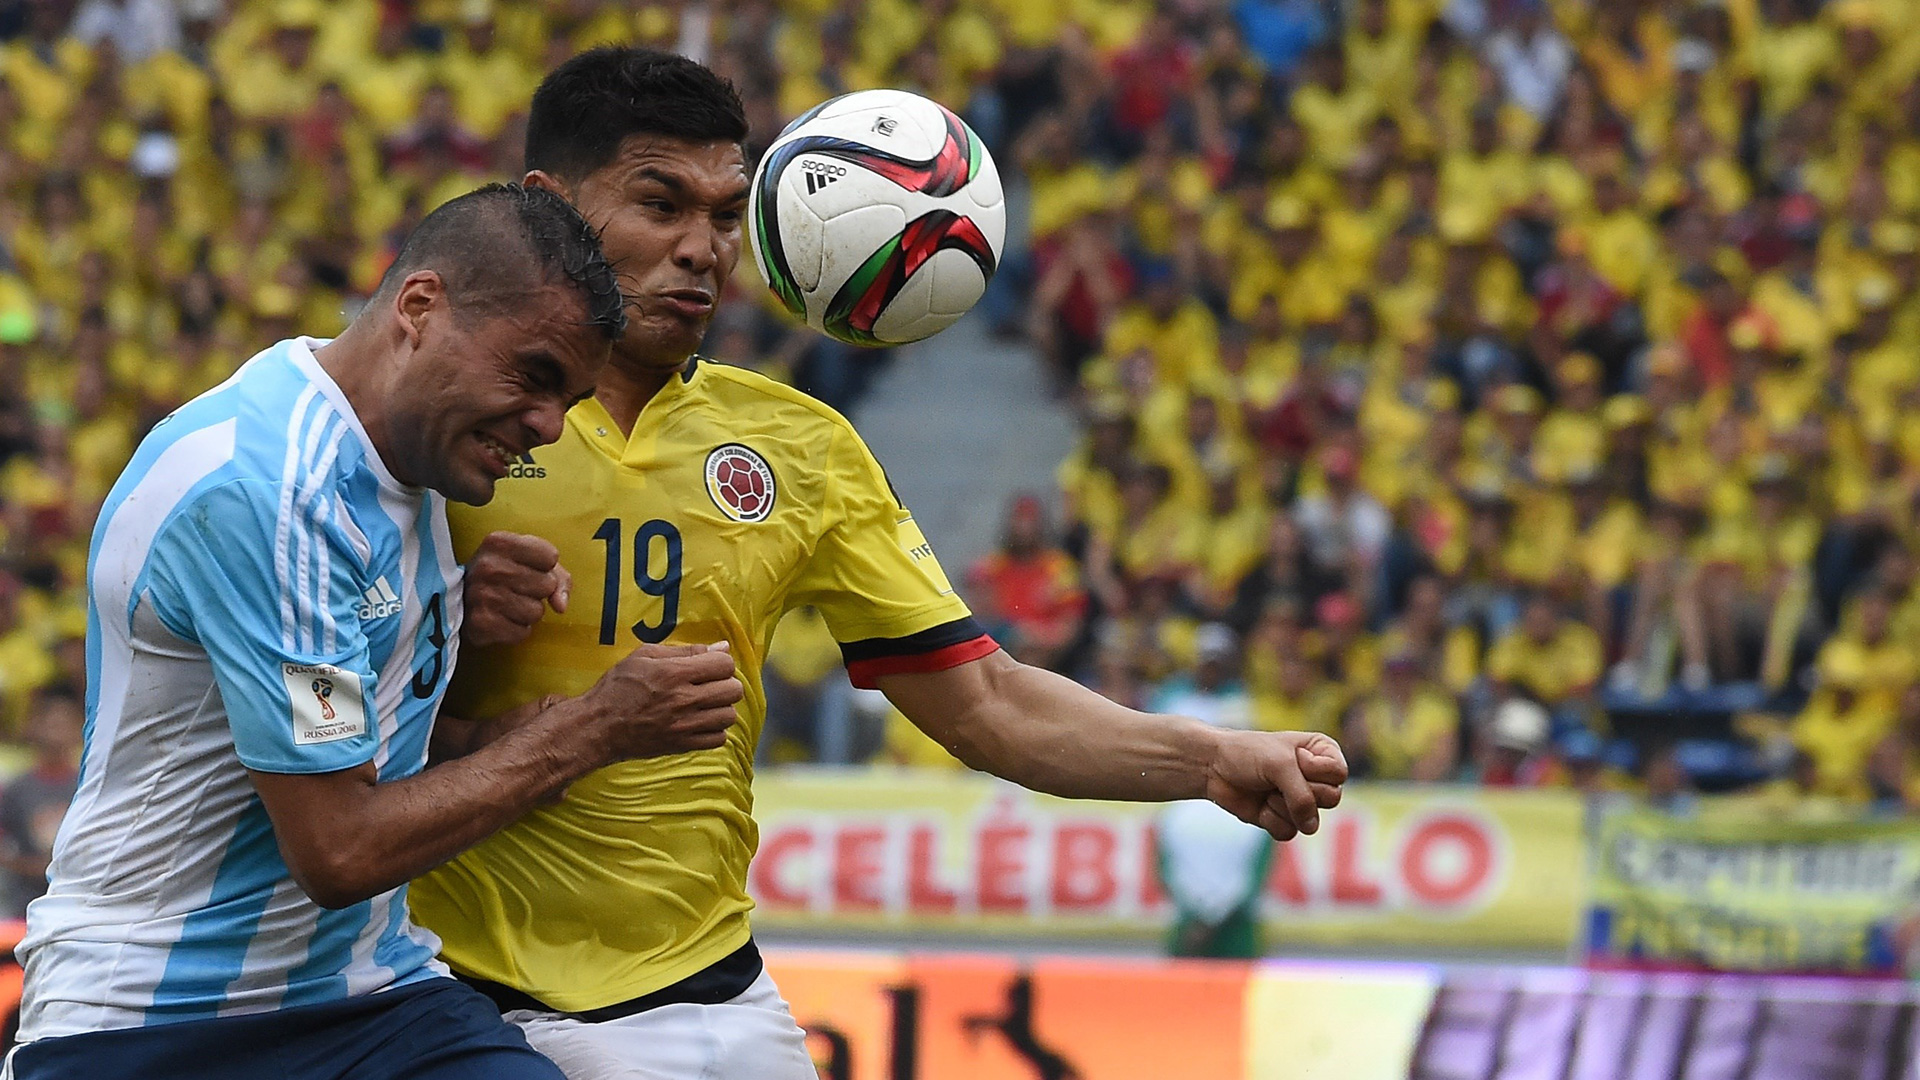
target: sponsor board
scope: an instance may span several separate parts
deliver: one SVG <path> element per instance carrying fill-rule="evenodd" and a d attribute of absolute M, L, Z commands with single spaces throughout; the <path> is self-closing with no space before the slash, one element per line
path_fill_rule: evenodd
<path fill-rule="evenodd" d="M 1920 821 L 1822 822 L 1673 818 L 1648 811 L 1613 814 L 1602 823 L 1594 859 L 1593 900 L 1587 921 L 1587 953 L 1593 965 L 1652 969 L 1892 975 L 1902 970 L 1902 926 L 1913 918 L 1920 891 Z"/>
<path fill-rule="evenodd" d="M 1692 975 L 1476 965 L 1453 968 L 1425 965 L 1306 961 L 1230 962 L 1008 955 L 793 951 L 769 946 L 766 965 L 801 1025 L 824 1080 L 1255 1080 L 1537 1077 L 1559 1080 L 1671 1080 L 1675 1077 L 1908 1077 L 1916 1057 L 1912 1023 L 1920 991 L 1899 981 L 1739 975 Z"/>
<path fill-rule="evenodd" d="M 974 773 L 802 770 L 765 774 L 755 782 L 760 848 L 748 879 L 759 926 L 920 929 L 991 933 L 1159 935 L 1172 915 L 1154 874 L 1156 806 L 1055 800 Z M 1570 948 L 1584 898 L 1582 804 L 1573 794 L 1356 785 L 1317 835 L 1277 846 L 1262 904 L 1269 941 L 1326 944 L 1414 944 L 1433 947 Z"/>

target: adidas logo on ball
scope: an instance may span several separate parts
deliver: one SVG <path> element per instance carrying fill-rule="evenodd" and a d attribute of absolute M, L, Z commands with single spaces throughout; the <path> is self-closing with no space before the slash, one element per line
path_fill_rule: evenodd
<path fill-rule="evenodd" d="M 802 161 L 800 168 L 804 173 L 808 195 L 814 194 L 847 175 L 844 167 L 827 162 L 815 160 Z"/>

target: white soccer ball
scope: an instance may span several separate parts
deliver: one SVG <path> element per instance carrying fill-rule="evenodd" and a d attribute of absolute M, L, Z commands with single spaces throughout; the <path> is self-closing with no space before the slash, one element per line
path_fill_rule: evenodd
<path fill-rule="evenodd" d="M 832 98 L 791 123 L 763 156 L 753 180 L 748 215 L 751 249 L 763 277 L 786 308 L 814 328 L 850 345 L 883 346 L 920 340 L 948 326 L 978 302 L 999 261 L 1005 238 L 1004 192 L 994 164 L 980 138 L 950 110 L 920 95 L 897 90 L 868 90 Z"/>

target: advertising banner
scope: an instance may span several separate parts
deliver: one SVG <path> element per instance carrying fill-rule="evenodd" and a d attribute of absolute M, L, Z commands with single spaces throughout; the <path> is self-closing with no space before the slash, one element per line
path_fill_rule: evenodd
<path fill-rule="evenodd" d="M 773 772 L 756 780 L 756 814 L 762 838 L 750 880 L 760 927 L 976 932 L 988 935 L 1126 934 L 1147 937 L 1164 931 L 1171 915 L 1154 873 L 1154 806 L 1055 799 L 972 773 L 862 771 Z M 1273 942 L 1555 949 L 1571 947 L 1584 900 L 1582 804 L 1569 793 L 1355 785 L 1340 808 L 1325 816 L 1321 833 L 1276 847 L 1262 902 L 1268 936 Z"/>
<path fill-rule="evenodd" d="M 1900 972 L 1899 926 L 1913 915 L 1920 888 L 1920 820 L 1826 823 L 1676 819 L 1644 811 L 1613 814 L 1602 823 L 1594 865 L 1593 903 L 1588 920 L 1589 959 L 1596 966 L 1654 969 L 1890 975 Z"/>
<path fill-rule="evenodd" d="M 1746 1077 L 1752 1080 L 1899 1080 L 1914 1075 L 1916 989 L 1900 981 L 1853 978 L 1660 973 L 1476 965 L 1454 969 L 1428 965 L 1279 961 L 1259 963 L 975 954 L 823 952 L 769 948 L 767 966 L 804 1029 L 824 1080 L 1404 1080 L 1409 1076 L 1558 1080 L 1671 1080 L 1675 1077 Z"/>
<path fill-rule="evenodd" d="M 1440 979 L 1437 970 L 1324 965 L 1255 965 L 1241 962 L 1045 957 L 1022 960 L 1007 955 L 829 952 L 768 949 L 767 966 L 807 1035 L 824 1080 L 1129 1080 L 1283 1080 L 1322 1075 L 1347 1080 L 1404 1080 Z"/>

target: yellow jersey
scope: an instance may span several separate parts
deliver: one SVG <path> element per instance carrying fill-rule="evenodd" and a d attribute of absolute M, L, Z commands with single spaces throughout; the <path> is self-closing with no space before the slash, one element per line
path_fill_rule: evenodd
<path fill-rule="evenodd" d="M 738 722 L 720 749 L 613 765 L 575 782 L 561 803 L 540 809 L 414 884 L 410 902 L 416 919 L 442 937 L 445 959 L 457 971 L 519 990 L 562 1012 L 581 1012 L 621 1003 L 673 984 L 738 950 L 749 938 L 746 874 L 757 843 L 750 786 L 755 747 L 766 719 L 761 668 L 782 615 L 811 604 L 840 643 L 851 680 L 867 687 L 881 674 L 943 670 L 996 649 L 952 589 L 918 528 L 852 426 L 820 402 L 755 373 L 697 358 L 643 408 L 629 438 L 592 398 L 571 409 L 561 439 L 523 458 L 486 507 L 449 507 L 456 552 L 465 560 L 493 530 L 535 534 L 555 544 L 575 583 L 567 613 L 548 613 L 520 645 L 464 651 L 447 698 L 450 715 L 487 717 L 548 693 L 579 694 L 639 643 L 731 643 L 745 691 Z"/>

